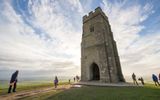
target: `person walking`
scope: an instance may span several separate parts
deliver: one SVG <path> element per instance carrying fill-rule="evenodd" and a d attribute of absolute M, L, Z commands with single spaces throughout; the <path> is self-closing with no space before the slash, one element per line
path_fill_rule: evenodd
<path fill-rule="evenodd" d="M 73 79 L 74 79 L 74 83 L 76 79 L 75 80 L 75 76 Z"/>
<path fill-rule="evenodd" d="M 160 79 L 160 72 L 159 74 L 159 81 Z"/>
<path fill-rule="evenodd" d="M 133 73 L 132 75 L 133 83 L 137 85 L 138 85 L 138 83 L 136 79 L 136 75 Z"/>
<path fill-rule="evenodd" d="M 18 79 L 17 81 L 18 73 L 20 71 L 16 70 L 12 75 L 10 81 L 9 88 L 8 89 L 8 93 L 11 93 L 11 89 L 13 92 L 16 92 L 16 90 Z M 13 91 L 12 89 L 13 86 Z"/>
<path fill-rule="evenodd" d="M 157 76 L 154 74 L 152 74 L 152 78 L 155 84 L 155 86 L 159 85 L 160 87 L 160 84 L 159 84 Z"/>
<path fill-rule="evenodd" d="M 78 82 L 80 78 L 79 77 L 77 74 L 76 77 L 77 82 Z"/>
<path fill-rule="evenodd" d="M 71 80 L 69 78 L 69 84 L 71 84 Z"/>
<path fill-rule="evenodd" d="M 58 79 L 56 75 L 55 77 L 54 84 L 55 88 L 57 88 L 58 84 Z"/>
<path fill-rule="evenodd" d="M 142 77 L 137 80 L 141 81 L 142 85 L 146 84 L 144 83 L 144 79 Z"/>

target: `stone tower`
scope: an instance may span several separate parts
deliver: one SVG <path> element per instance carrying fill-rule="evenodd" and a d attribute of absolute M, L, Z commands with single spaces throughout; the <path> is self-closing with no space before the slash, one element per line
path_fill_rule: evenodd
<path fill-rule="evenodd" d="M 117 49 L 116 43 L 113 37 L 113 32 L 112 34 L 111 28 L 109 23 L 108 18 L 104 13 L 100 7 L 97 7 L 94 12 L 91 11 L 87 17 L 87 15 L 83 16 L 83 30 L 81 48 L 81 81 L 88 81 L 97 80 L 104 83 L 110 83 L 123 82 L 125 81 L 122 73 L 121 68 L 120 62 Z"/>

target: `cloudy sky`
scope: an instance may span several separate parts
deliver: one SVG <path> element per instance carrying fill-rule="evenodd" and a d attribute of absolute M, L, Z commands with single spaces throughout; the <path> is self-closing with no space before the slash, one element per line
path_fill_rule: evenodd
<path fill-rule="evenodd" d="M 10 70 L 14 70 L 18 69 L 22 72 L 26 71 L 34 73 L 39 72 L 44 74 L 41 75 L 52 75 L 54 74 L 66 76 L 75 75 L 77 74 L 80 75 L 80 46 L 82 31 L 82 17 L 89 12 L 94 10 L 96 7 L 100 6 L 108 17 L 110 22 L 114 37 L 117 42 L 119 54 L 121 61 L 122 69 L 125 76 L 132 75 L 130 74 L 134 72 L 139 75 L 149 75 L 152 73 L 158 74 L 160 71 L 160 4 L 160 0 L 1 0 L 0 7 L 0 75 L 9 72 Z"/>

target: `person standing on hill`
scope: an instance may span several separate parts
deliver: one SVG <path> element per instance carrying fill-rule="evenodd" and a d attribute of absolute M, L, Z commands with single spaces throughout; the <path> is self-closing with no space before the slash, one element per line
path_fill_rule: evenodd
<path fill-rule="evenodd" d="M 8 93 L 12 93 L 11 92 L 11 90 L 13 86 L 13 90 L 12 91 L 15 92 L 16 92 L 16 87 L 18 80 L 17 81 L 18 73 L 20 71 L 16 70 L 17 71 L 13 73 L 11 77 L 9 86 Z"/>
<path fill-rule="evenodd" d="M 152 78 L 155 84 L 155 86 L 159 85 L 160 87 L 160 84 L 159 84 L 157 76 L 154 74 L 152 74 Z"/>
<path fill-rule="evenodd" d="M 137 80 L 141 81 L 142 85 L 146 84 L 144 83 L 144 79 L 142 77 Z"/>
<path fill-rule="evenodd" d="M 75 80 L 75 76 L 73 79 L 74 79 L 74 83 L 76 79 Z"/>
<path fill-rule="evenodd" d="M 55 88 L 57 88 L 58 83 L 58 79 L 56 75 L 55 77 L 54 84 Z"/>
<path fill-rule="evenodd" d="M 159 81 L 160 79 L 160 72 L 159 74 Z"/>
<path fill-rule="evenodd" d="M 71 84 L 71 80 L 69 78 L 69 84 Z"/>
<path fill-rule="evenodd" d="M 132 75 L 133 83 L 137 85 L 138 85 L 138 83 L 136 79 L 136 75 L 133 73 Z"/>
<path fill-rule="evenodd" d="M 79 77 L 77 74 L 76 78 L 77 82 L 78 82 L 80 78 Z"/>

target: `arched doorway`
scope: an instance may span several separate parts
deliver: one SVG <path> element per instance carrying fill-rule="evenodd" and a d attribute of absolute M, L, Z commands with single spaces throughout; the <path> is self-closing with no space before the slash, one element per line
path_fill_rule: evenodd
<path fill-rule="evenodd" d="M 91 66 L 91 76 L 92 74 L 91 80 L 100 80 L 100 73 L 98 65 L 95 63 L 94 62 Z"/>

